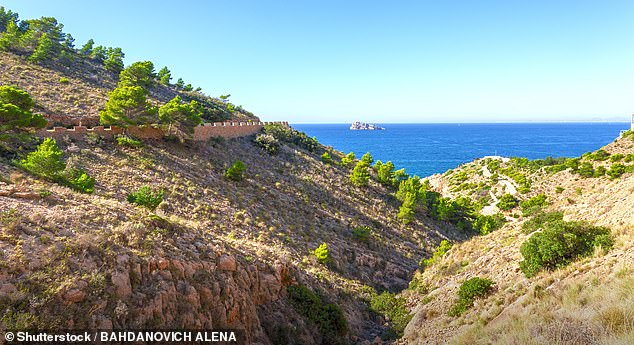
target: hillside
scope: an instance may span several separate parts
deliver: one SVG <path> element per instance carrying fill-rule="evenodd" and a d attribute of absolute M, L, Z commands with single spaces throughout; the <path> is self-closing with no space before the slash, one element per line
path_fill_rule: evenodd
<path fill-rule="evenodd" d="M 405 292 L 415 315 L 406 330 L 402 343 L 509 344 L 628 344 L 634 341 L 633 309 L 634 275 L 632 264 L 634 260 L 634 174 L 628 173 L 612 180 L 607 176 L 583 178 L 569 170 L 548 173 L 546 167 L 526 174 L 531 185 L 529 193 L 521 194 L 507 184 L 518 185 L 513 179 L 500 173 L 496 183 L 485 177 L 490 158 L 466 164 L 442 176 L 438 175 L 429 178 L 438 190 L 446 194 L 475 194 L 470 190 L 489 190 L 496 199 L 505 193 L 511 193 L 523 201 L 542 193 L 547 196 L 548 204 L 543 211 L 561 211 L 565 221 L 584 220 L 596 225 L 609 227 L 615 239 L 615 247 L 606 253 L 599 251 L 558 270 L 542 272 L 529 279 L 520 270 L 519 262 L 523 259 L 520 249 L 521 245 L 536 232 L 526 232 L 522 226 L 533 217 L 523 216 L 515 210 L 506 212 L 508 222 L 500 230 L 456 244 L 432 266 L 417 274 L 417 280 L 427 288 L 428 293 Z M 486 277 L 495 282 L 493 291 L 486 297 L 476 300 L 474 307 L 461 316 L 454 317 L 446 315 L 457 299 L 457 290 L 462 282 L 473 277 Z M 631 156 L 634 151 L 632 136 L 616 140 L 602 149 L 612 158 L 596 158 L 597 151 L 582 158 L 580 163 L 589 162 L 595 169 L 625 161 L 624 166 L 632 167 Z M 506 160 L 501 165 L 501 170 L 513 164 Z M 489 194 L 482 192 L 482 196 L 492 199 Z M 459 184 L 467 187 L 456 188 Z"/>
<path fill-rule="evenodd" d="M 0 153 L 0 331 L 26 329 L 241 329 L 248 344 L 365 344 L 377 343 L 628 344 L 634 342 L 634 233 L 634 135 L 630 133 L 603 148 L 576 158 L 552 158 L 532 161 L 522 158 L 485 157 L 422 180 L 386 163 L 375 162 L 369 154 L 359 159 L 322 145 L 283 122 L 262 124 L 256 115 L 227 101 L 228 96 L 211 97 L 180 80 L 172 84 L 166 67 L 157 73 L 149 60 L 124 67 L 121 49 L 101 47 L 75 48 L 54 17 L 20 22 L 0 8 Z M 526 243 L 555 232 L 556 236 L 528 249 L 553 255 L 557 260 L 525 261 Z M 41 131 L 42 126 L 98 125 L 100 121 L 112 128 Z M 249 124 L 215 125 L 208 123 L 232 120 Z M 98 117 L 109 110 L 111 123 Z M 456 302 L 458 295 L 468 295 L 462 305 Z M 118 105 L 113 90 L 123 91 Z"/>
<path fill-rule="evenodd" d="M 70 66 L 66 66 L 57 61 L 51 60 L 38 64 L 26 62 L 26 56 L 12 52 L 3 52 L 0 48 L 0 85 L 7 85 L 16 86 L 28 92 L 36 101 L 34 110 L 50 120 L 49 126 L 58 125 L 64 126 L 77 125 L 81 121 L 83 125 L 94 126 L 99 125 L 99 111 L 103 109 L 108 97 L 108 93 L 117 86 L 118 75 L 105 69 L 102 64 L 87 57 L 78 56 Z M 207 122 L 230 120 L 241 121 L 258 120 L 257 116 L 241 108 L 231 112 L 227 108 L 227 103 L 217 98 L 210 97 L 200 92 L 179 90 L 173 85 L 167 86 L 156 82 L 149 90 L 149 100 L 156 105 L 164 104 L 179 94 L 185 100 L 196 100 L 207 106 L 215 116 L 206 119 Z"/>

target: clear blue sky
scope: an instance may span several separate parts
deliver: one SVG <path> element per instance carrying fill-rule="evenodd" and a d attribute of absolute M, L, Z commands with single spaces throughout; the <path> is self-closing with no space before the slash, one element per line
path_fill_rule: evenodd
<path fill-rule="evenodd" d="M 140 60 L 152 60 L 158 68 L 167 65 L 174 75 L 214 96 L 231 92 L 233 102 L 251 110 L 266 120 L 287 120 L 291 122 L 349 122 L 357 119 L 372 122 L 442 122 L 627 120 L 627 114 L 634 112 L 634 1 L 537 0 L 527 1 L 267 1 L 174 1 L 120 0 L 98 1 L 3 0 L 0 4 L 19 13 L 22 19 L 49 16 L 55 16 L 75 38 L 78 45 L 93 37 L 97 44 L 123 47 L 127 64 Z"/>

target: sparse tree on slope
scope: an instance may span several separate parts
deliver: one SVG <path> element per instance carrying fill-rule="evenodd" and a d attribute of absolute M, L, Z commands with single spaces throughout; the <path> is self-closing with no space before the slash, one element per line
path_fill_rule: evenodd
<path fill-rule="evenodd" d="M 16 129 L 32 127 L 41 128 L 45 126 L 47 122 L 40 114 L 33 114 L 31 110 L 35 103 L 26 91 L 7 86 L 0 86 L 0 131 L 4 132 Z"/>
<path fill-rule="evenodd" d="M 90 56 L 92 53 L 94 44 L 94 40 L 93 39 L 89 39 L 86 44 L 84 44 L 80 50 L 80 53 L 85 55 Z"/>
<path fill-rule="evenodd" d="M 156 76 L 154 70 L 154 66 L 152 62 L 148 61 L 143 61 L 141 62 L 135 62 L 120 73 L 120 78 L 119 85 L 128 86 L 140 86 L 146 88 L 152 86 L 153 80 Z"/>
<path fill-rule="evenodd" d="M 41 62 L 47 60 L 51 58 L 53 54 L 53 42 L 46 33 L 45 33 L 40 36 L 37 47 L 33 53 L 29 58 L 29 61 L 34 62 Z"/>
<path fill-rule="evenodd" d="M 124 53 L 123 53 L 121 48 L 108 48 L 107 53 L 107 57 L 104 63 L 104 67 L 111 72 L 119 74 L 124 68 L 123 58 L 125 57 Z"/>
<path fill-rule="evenodd" d="M 145 124 L 156 123 L 157 119 L 156 112 L 156 108 L 152 107 L 147 98 L 147 93 L 141 86 L 119 86 L 109 93 L 109 99 L 104 110 L 100 112 L 100 123 L 106 125 L 118 125 L 123 126 L 139 124 Z"/>
<path fill-rule="evenodd" d="M 171 73 L 169 69 L 165 66 L 159 71 L 157 75 L 159 79 L 161 84 L 166 85 L 166 86 L 169 85 L 171 78 Z"/>
<path fill-rule="evenodd" d="M 196 102 L 194 100 L 190 103 L 183 103 L 181 97 L 177 96 L 167 103 L 159 108 L 159 119 L 161 123 L 169 124 L 168 134 L 172 133 L 172 126 L 189 135 L 193 134 L 195 125 L 196 126 L 202 122 L 200 114 L 197 110 Z"/>

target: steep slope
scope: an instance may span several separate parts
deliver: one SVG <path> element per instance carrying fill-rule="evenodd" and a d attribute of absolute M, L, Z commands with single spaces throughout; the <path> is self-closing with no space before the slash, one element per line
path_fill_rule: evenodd
<path fill-rule="evenodd" d="M 16 86 L 28 92 L 35 99 L 36 103 L 34 110 L 50 120 L 50 125 L 58 125 L 67 126 L 77 124 L 81 121 L 83 125 L 96 126 L 99 121 L 99 111 L 103 109 L 108 97 L 108 92 L 112 91 L 117 85 L 118 75 L 106 70 L 102 64 L 84 56 L 77 56 L 68 67 L 57 61 L 51 60 L 37 64 L 28 62 L 25 57 L 14 52 L 5 52 L 0 49 L 0 85 L 9 85 Z M 156 83 L 148 89 L 150 101 L 158 105 L 164 104 L 179 94 L 184 100 L 195 100 L 215 110 L 215 119 L 208 119 L 207 122 L 220 121 L 225 119 L 240 120 L 259 120 L 255 115 L 241 108 L 231 111 L 227 110 L 227 104 L 219 99 L 207 96 L 199 92 L 179 90 L 173 85 L 168 86 Z"/>
<path fill-rule="evenodd" d="M 294 145 L 284 147 L 279 155 L 271 156 L 246 138 L 223 142 L 183 146 L 161 141 L 148 142 L 142 149 L 124 148 L 108 141 L 88 137 L 88 141 L 61 141 L 69 166 L 82 167 L 97 180 L 94 195 L 79 194 L 65 187 L 34 178 L 3 162 L 0 167 L 3 182 L 0 191 L 2 234 L 0 241 L 3 254 L 1 268 L 4 327 L 97 327 L 101 328 L 148 327 L 236 327 L 246 329 L 250 341 L 279 343 L 278 336 L 294 342 L 321 343 L 319 332 L 296 314 L 286 298 L 286 286 L 299 283 L 321 292 L 326 300 L 342 306 L 353 335 L 374 337 L 381 327 L 374 322 L 360 298 L 366 285 L 381 289 L 399 290 L 405 287 L 420 258 L 440 239 L 463 240 L 465 235 L 421 216 L 407 227 L 395 222 L 399 204 L 391 197 L 392 192 L 373 182 L 366 188 L 352 187 L 347 180 L 350 169 L 321 163 L 316 156 Z M 144 185 L 165 189 L 165 200 L 154 213 L 128 203 L 126 196 Z M 247 178 L 239 182 L 230 181 L 223 176 L 227 167 L 237 158 L 247 163 Z M 331 262 L 326 266 L 318 263 L 311 251 L 322 243 L 327 243 Z M 368 243 L 354 240 L 351 229 L 360 225 L 370 226 L 372 235 Z"/>
<path fill-rule="evenodd" d="M 514 194 L 521 199 L 527 199 L 544 192 L 549 203 L 546 211 L 564 211 L 564 220 L 585 220 L 597 225 L 609 226 L 615 239 L 614 248 L 607 253 L 601 251 L 552 272 L 545 271 L 530 279 L 520 271 L 519 263 L 523 258 L 519 247 L 533 234 L 522 231 L 522 226 L 529 218 L 512 211 L 507 213 L 508 223 L 498 231 L 454 245 L 438 262 L 417 275 L 415 279 L 428 288 L 428 293 L 405 292 L 416 315 L 407 327 L 402 343 L 513 344 L 591 344 L 624 344 L 634 342 L 634 325 L 633 321 L 634 263 L 634 175 L 629 172 L 614 180 L 607 177 L 583 178 L 569 170 L 549 173 L 543 168 L 526 174 L 530 182 L 530 192 Z M 461 316 L 455 317 L 446 315 L 455 302 L 459 285 L 470 277 L 487 277 L 495 282 L 494 289 L 489 295 L 476 301 L 474 306 Z M 464 193 L 451 180 L 453 175 L 462 173 L 461 184 L 477 185 L 484 180 L 478 172 L 486 169 L 485 160 L 477 160 L 442 176 L 433 176 L 434 185 L 447 193 Z M 608 154 L 634 154 L 634 142 L 629 137 L 619 139 L 603 148 Z M 620 156 L 596 161 L 585 155 L 581 162 L 591 162 L 595 169 L 600 165 L 609 166 L 625 160 Z M 494 183 L 491 188 L 499 197 L 501 185 Z M 514 180 L 500 174 L 500 179 Z M 626 159 L 625 166 L 631 166 L 632 162 Z"/>

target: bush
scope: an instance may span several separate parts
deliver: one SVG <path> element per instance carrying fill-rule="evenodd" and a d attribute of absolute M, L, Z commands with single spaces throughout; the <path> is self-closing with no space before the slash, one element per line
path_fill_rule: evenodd
<path fill-rule="evenodd" d="M 613 244 L 609 229 L 604 227 L 596 227 L 584 222 L 574 222 L 556 221 L 546 223 L 543 231 L 536 233 L 520 246 L 520 251 L 525 260 L 520 262 L 520 268 L 525 275 L 530 278 L 543 269 L 550 270 L 563 267 L 579 257 L 586 256 L 592 253 L 595 247 L 600 246 L 608 251 Z"/>
<path fill-rule="evenodd" d="M 534 214 L 540 212 L 542 208 L 548 205 L 547 198 L 545 194 L 539 194 L 527 200 L 521 202 L 520 205 L 522 209 L 523 216 L 529 216 Z"/>
<path fill-rule="evenodd" d="M 358 226 L 353 229 L 352 234 L 355 239 L 362 242 L 368 242 L 371 234 L 371 228 L 367 226 Z"/>
<path fill-rule="evenodd" d="M 613 162 L 617 162 L 622 160 L 625 156 L 624 154 L 614 154 L 610 156 L 610 161 Z"/>
<path fill-rule="evenodd" d="M 142 187 L 136 192 L 130 193 L 127 198 L 128 202 L 143 206 L 153 211 L 157 208 L 159 204 L 163 201 L 164 192 L 163 188 L 157 191 L 153 191 L 148 185 Z"/>
<path fill-rule="evenodd" d="M 478 215 L 473 223 L 473 230 L 477 231 L 481 235 L 486 235 L 500 228 L 504 224 L 505 220 L 504 216 L 501 214 L 494 215 Z"/>
<path fill-rule="evenodd" d="M 535 216 L 523 223 L 521 228 L 522 232 L 528 234 L 543 228 L 545 224 L 552 222 L 561 221 L 563 220 L 563 212 L 550 212 L 546 213 L 542 212 L 538 212 Z"/>
<path fill-rule="evenodd" d="M 598 166 L 594 171 L 592 176 L 595 178 L 597 178 L 605 175 L 606 173 L 606 168 L 603 166 Z"/>
<path fill-rule="evenodd" d="M 500 210 L 507 211 L 508 211 L 514 208 L 518 205 L 518 201 L 513 195 L 509 194 L 504 194 L 499 200 L 497 206 Z"/>
<path fill-rule="evenodd" d="M 315 152 L 319 148 L 319 144 L 315 138 L 310 138 L 304 133 L 283 125 L 279 124 L 270 124 L 264 126 L 264 133 L 271 135 L 280 141 L 296 145 L 305 149 L 311 152 Z"/>
<path fill-rule="evenodd" d="M 350 181 L 356 186 L 368 186 L 370 176 L 368 168 L 370 164 L 363 160 L 362 160 L 357 163 L 350 176 Z"/>
<path fill-rule="evenodd" d="M 619 163 L 614 163 L 607 172 L 607 175 L 611 177 L 610 178 L 614 179 L 618 178 L 626 172 L 626 168 L 623 164 Z"/>
<path fill-rule="evenodd" d="M 329 255 L 328 248 L 326 243 L 322 243 L 320 246 L 315 249 L 313 253 L 316 257 L 318 262 L 321 264 L 327 264 L 330 260 Z"/>
<path fill-rule="evenodd" d="M 412 318 L 406 305 L 406 301 L 405 299 L 387 291 L 385 291 L 380 294 L 373 293 L 370 302 L 370 310 L 383 316 L 390 321 L 393 330 L 401 337 L 405 328 Z"/>
<path fill-rule="evenodd" d="M 287 288 L 288 296 L 290 303 L 298 313 L 311 321 L 318 326 L 323 336 L 330 340 L 326 343 L 336 343 L 336 339 L 346 334 L 348 328 L 347 321 L 340 307 L 334 304 L 324 304 L 320 297 L 303 285 L 292 285 Z"/>
<path fill-rule="evenodd" d="M 594 153 L 588 155 L 588 158 L 595 161 L 603 161 L 608 159 L 609 157 L 610 159 L 610 154 L 603 149 L 600 149 Z"/>
<path fill-rule="evenodd" d="M 493 281 L 485 278 L 474 277 L 463 282 L 458 292 L 458 299 L 454 305 L 449 311 L 449 316 L 461 316 L 468 308 L 472 306 L 476 298 L 486 296 L 494 283 Z"/>
<path fill-rule="evenodd" d="M 227 169 L 225 173 L 225 177 L 229 178 L 230 180 L 239 181 L 243 179 L 244 172 L 246 171 L 246 166 L 242 161 L 238 160 L 236 160 L 232 165 L 231 167 Z"/>
<path fill-rule="evenodd" d="M 59 81 L 62 84 L 67 84 L 69 83 L 69 79 L 65 77 L 61 77 Z"/>
<path fill-rule="evenodd" d="M 325 164 L 332 164 L 333 162 L 331 155 L 330 156 L 329 152 L 324 152 L 321 156 L 321 161 Z"/>
<path fill-rule="evenodd" d="M 446 240 L 442 240 L 439 245 L 435 250 L 431 258 L 427 259 L 423 259 L 419 264 L 423 269 L 432 265 L 445 255 L 451 248 L 453 245 L 452 243 Z"/>
<path fill-rule="evenodd" d="M 354 152 L 350 152 L 344 156 L 341 160 L 341 165 L 345 167 L 352 167 L 352 166 L 356 160 L 356 158 Z"/>
<path fill-rule="evenodd" d="M 555 192 L 558 194 L 561 194 L 564 190 L 564 188 L 560 186 L 558 186 L 555 188 Z"/>
<path fill-rule="evenodd" d="M 73 169 L 65 175 L 64 178 L 65 184 L 74 189 L 83 193 L 89 194 L 94 192 L 94 186 L 95 182 L 94 178 L 90 177 L 84 170 L 80 169 Z"/>
<path fill-rule="evenodd" d="M 276 138 L 269 134 L 259 134 L 254 138 L 254 143 L 266 151 L 270 154 L 274 155 L 278 153 L 281 145 L 279 141 Z"/>
<path fill-rule="evenodd" d="M 46 138 L 37 148 L 36 150 L 28 154 L 26 158 L 20 161 L 17 165 L 35 175 L 53 180 L 57 180 L 64 169 L 65 169 L 66 165 L 61 158 L 63 153 L 57 145 L 55 139 L 50 138 Z"/>
<path fill-rule="evenodd" d="M 119 145 L 127 147 L 135 148 L 139 148 L 143 146 L 143 143 L 140 141 L 132 138 L 128 136 L 121 135 L 116 137 L 116 140 Z"/>

